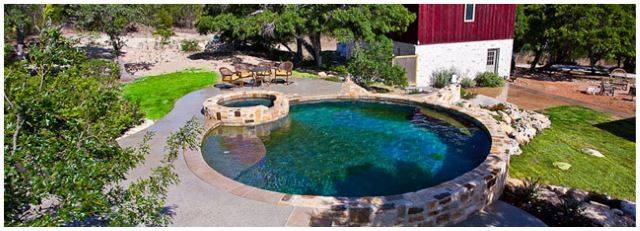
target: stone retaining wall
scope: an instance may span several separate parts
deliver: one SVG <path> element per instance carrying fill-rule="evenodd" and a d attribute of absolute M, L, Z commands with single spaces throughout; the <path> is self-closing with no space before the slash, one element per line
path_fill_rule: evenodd
<path fill-rule="evenodd" d="M 225 126 L 251 126 L 271 122 L 284 117 L 288 114 L 289 108 L 289 101 L 282 93 L 274 91 L 245 91 L 241 92 L 233 92 L 219 95 L 209 98 L 203 103 L 205 119 L 205 129 L 209 129 L 220 123 Z M 238 99 L 261 98 L 267 97 L 274 97 L 273 106 L 269 107 L 261 105 L 246 107 L 231 107 L 223 106 L 223 102 Z"/>

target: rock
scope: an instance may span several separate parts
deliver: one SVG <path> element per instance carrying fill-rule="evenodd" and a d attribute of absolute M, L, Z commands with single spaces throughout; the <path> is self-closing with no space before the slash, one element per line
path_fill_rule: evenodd
<path fill-rule="evenodd" d="M 587 199 L 588 195 L 588 193 L 584 191 L 577 189 L 571 189 L 567 191 L 567 195 L 572 198 L 578 201 L 584 201 Z"/>
<path fill-rule="evenodd" d="M 557 194 L 561 194 L 562 195 L 567 194 L 567 193 L 569 189 L 569 188 L 561 186 L 549 185 L 548 188 L 553 191 L 557 193 Z"/>
<path fill-rule="evenodd" d="M 618 209 L 611 209 L 611 211 L 615 214 L 619 216 L 622 216 L 624 214 L 623 211 L 622 211 Z"/>
<path fill-rule="evenodd" d="M 500 123 L 499 125 L 500 129 L 506 133 L 508 135 L 510 135 L 514 133 L 516 131 L 512 128 L 514 127 L 511 127 L 510 123 Z"/>
<path fill-rule="evenodd" d="M 527 144 L 528 143 L 530 139 L 526 136 L 522 134 L 518 133 L 514 137 L 516 141 L 521 145 Z"/>
<path fill-rule="evenodd" d="M 605 156 L 600 152 L 594 149 L 588 148 L 583 148 L 582 151 L 583 152 L 592 156 L 593 156 L 601 158 Z"/>
<path fill-rule="evenodd" d="M 609 206 L 604 205 L 597 202 L 591 201 L 592 202 L 580 204 L 584 209 L 582 213 L 585 217 L 591 220 L 594 224 L 605 227 L 635 226 L 635 221 L 634 221 L 628 217 L 620 215 L 621 211 L 617 209 L 610 209 Z"/>
<path fill-rule="evenodd" d="M 609 226 L 613 225 L 609 222 L 610 218 L 611 217 L 616 215 L 614 213 L 610 211 L 609 207 L 603 204 L 591 201 L 592 202 L 584 203 L 581 206 L 584 208 L 583 213 L 586 217 L 593 221 L 597 224 L 601 226 Z"/>
<path fill-rule="evenodd" d="M 513 121 L 518 120 L 522 118 L 522 116 L 520 112 L 521 111 L 516 110 L 512 110 L 509 114 L 510 114 L 510 116 Z"/>
<path fill-rule="evenodd" d="M 537 199 L 545 201 L 555 206 L 557 206 L 561 205 L 562 201 L 562 200 L 557 194 L 557 193 L 545 187 L 540 187 L 537 192 Z"/>
<path fill-rule="evenodd" d="M 634 202 L 623 200 L 621 203 L 621 210 L 626 214 L 630 216 L 635 219 L 636 217 L 636 203 Z"/>
<path fill-rule="evenodd" d="M 327 76 L 326 72 L 322 71 L 320 72 L 318 72 L 318 76 L 321 77 L 327 77 Z"/>
<path fill-rule="evenodd" d="M 510 116 L 506 113 L 502 111 L 498 111 L 498 114 L 501 116 L 502 120 L 508 124 L 511 124 L 512 122 L 512 120 Z"/>
<path fill-rule="evenodd" d="M 571 168 L 571 164 L 564 162 L 554 162 L 553 165 L 554 166 L 562 170 L 567 170 Z"/>

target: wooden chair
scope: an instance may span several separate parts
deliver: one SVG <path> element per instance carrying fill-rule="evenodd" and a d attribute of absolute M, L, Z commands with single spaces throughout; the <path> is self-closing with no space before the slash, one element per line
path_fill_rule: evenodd
<path fill-rule="evenodd" d="M 222 67 L 218 69 L 222 77 L 222 81 L 225 82 L 232 84 L 240 83 L 241 86 L 245 85 L 244 84 L 244 82 L 242 81 L 240 76 L 236 73 L 225 67 Z"/>
<path fill-rule="evenodd" d="M 292 75 L 293 63 L 288 61 L 287 61 L 278 65 L 275 70 L 275 75 L 276 79 L 278 76 L 284 76 L 285 78 L 285 83 L 289 84 L 288 78 Z"/>

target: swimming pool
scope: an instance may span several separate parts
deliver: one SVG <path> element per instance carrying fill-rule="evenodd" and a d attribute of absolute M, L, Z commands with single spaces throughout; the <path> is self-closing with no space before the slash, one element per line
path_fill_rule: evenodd
<path fill-rule="evenodd" d="M 435 110 L 418 104 L 378 102 L 355 100 L 335 100 L 331 101 L 310 102 L 291 105 L 287 116 L 275 122 L 251 128 L 268 132 L 248 133 L 233 127 L 218 127 L 204 138 L 202 149 L 204 159 L 210 167 L 227 177 L 244 184 L 268 190 L 291 194 L 331 196 L 378 196 L 391 195 L 414 191 L 433 186 L 457 177 L 475 168 L 487 158 L 491 144 L 491 137 L 480 126 L 442 111 Z"/>

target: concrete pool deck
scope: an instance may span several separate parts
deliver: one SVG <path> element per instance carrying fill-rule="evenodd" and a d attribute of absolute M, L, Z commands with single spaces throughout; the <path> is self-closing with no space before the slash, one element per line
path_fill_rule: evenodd
<path fill-rule="evenodd" d="M 175 163 L 175 170 L 180 179 L 180 183 L 169 188 L 166 202 L 169 213 L 173 214 L 173 226 L 297 226 L 306 224 L 297 222 L 303 220 L 306 212 L 289 206 L 280 206 L 240 197 L 205 183 L 192 172 L 186 164 L 182 154 Z M 193 117 L 203 122 L 204 118 L 201 113 L 202 103 L 208 98 L 221 93 L 240 90 L 250 90 L 250 87 L 228 90 L 222 90 L 211 87 L 187 94 L 176 102 L 172 111 L 149 128 L 137 133 L 119 140 L 120 145 L 124 147 L 137 147 L 148 130 L 156 133 L 150 142 L 151 152 L 146 158 L 145 164 L 131 171 L 130 175 L 132 179 L 149 176 L 151 169 L 159 165 L 162 158 L 166 139 L 170 133 L 175 131 L 187 121 Z M 288 94 L 297 94 L 301 96 L 336 94 L 340 90 L 341 84 L 322 80 L 293 78 L 294 83 L 290 85 L 276 84 L 255 88 L 259 89 L 279 91 Z M 503 214 L 517 215 L 517 212 L 510 211 Z M 522 211 L 521 216 L 532 216 Z M 513 217 L 517 220 L 528 220 Z M 527 223 L 520 226 L 528 226 Z"/>

